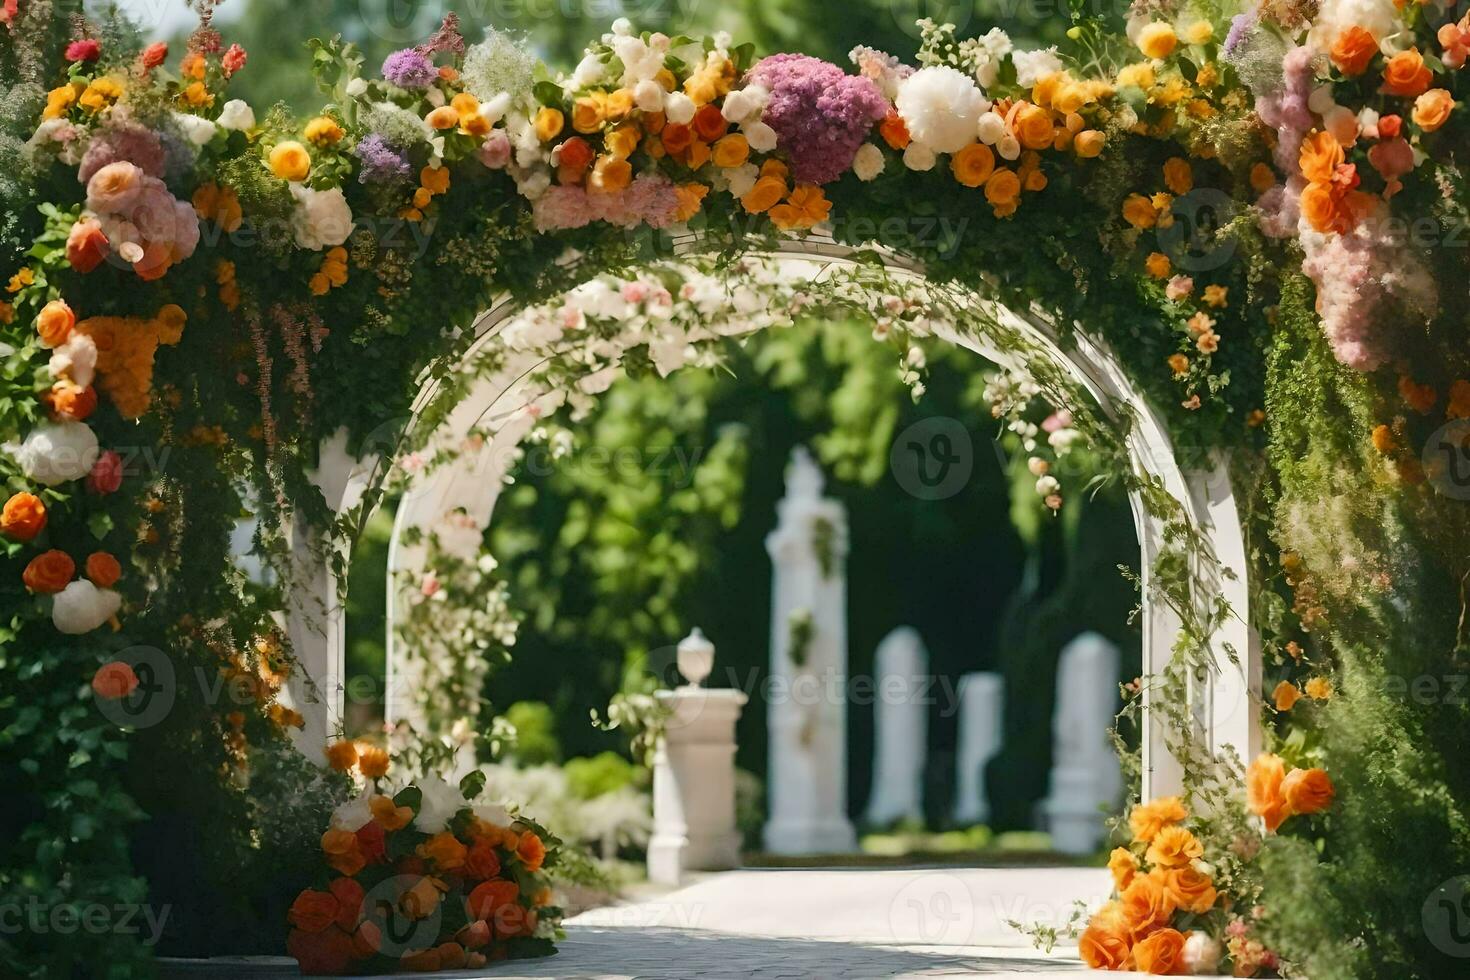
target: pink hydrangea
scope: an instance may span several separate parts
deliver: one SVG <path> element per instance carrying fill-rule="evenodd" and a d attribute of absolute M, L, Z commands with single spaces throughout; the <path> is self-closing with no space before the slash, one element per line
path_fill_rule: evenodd
<path fill-rule="evenodd" d="M 125 120 L 113 123 L 93 135 L 79 166 L 78 180 L 85 185 L 97 171 L 114 162 L 125 161 L 136 166 L 148 176 L 162 178 L 166 165 L 166 153 L 159 135 L 152 130 L 135 122 Z"/>
<path fill-rule="evenodd" d="M 790 157 L 795 180 L 819 184 L 831 182 L 850 169 L 857 152 L 875 124 L 884 119 L 891 106 L 871 78 L 847 75 L 839 66 L 800 54 L 779 54 L 762 59 L 750 71 L 747 81 L 767 88 L 772 95 L 761 119 L 777 133 L 779 146 Z"/>
<path fill-rule="evenodd" d="M 575 185 L 559 185 L 548 189 L 533 205 L 533 215 L 536 226 L 542 232 L 583 227 L 593 221 L 601 221 L 625 228 L 633 228 L 642 223 L 658 229 L 675 223 L 678 204 L 677 192 L 671 181 L 661 175 L 644 174 L 635 179 L 627 189 L 608 193 L 589 193 L 585 188 Z"/>
<path fill-rule="evenodd" d="M 547 189 L 533 204 L 533 215 L 536 228 L 541 232 L 582 228 L 594 220 L 595 214 L 591 207 L 586 189 L 575 185 L 558 185 Z"/>

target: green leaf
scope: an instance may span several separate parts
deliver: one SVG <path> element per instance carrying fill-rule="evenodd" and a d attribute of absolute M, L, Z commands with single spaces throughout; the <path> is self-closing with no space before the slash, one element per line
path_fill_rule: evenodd
<path fill-rule="evenodd" d="M 482 792 L 486 783 L 486 774 L 481 770 L 474 770 L 460 780 L 459 789 L 462 795 L 468 800 L 472 800 Z"/>

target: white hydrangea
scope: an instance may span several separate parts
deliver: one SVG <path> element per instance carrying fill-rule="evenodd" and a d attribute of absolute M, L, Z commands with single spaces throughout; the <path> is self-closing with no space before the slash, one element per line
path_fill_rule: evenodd
<path fill-rule="evenodd" d="M 85 423 L 73 421 L 43 422 L 32 429 L 21 444 L 7 444 L 6 449 L 17 462 L 26 476 L 33 481 L 52 487 L 79 479 L 88 474 L 98 457 L 100 450 L 96 435 Z"/>
<path fill-rule="evenodd" d="M 225 103 L 217 120 L 218 126 L 231 131 L 242 131 L 254 128 L 256 121 L 253 110 L 244 100 L 234 99 Z"/>
<path fill-rule="evenodd" d="M 296 204 L 292 217 L 292 228 L 296 243 L 301 248 L 316 251 L 343 244 L 353 229 L 353 216 L 342 190 L 338 188 L 319 191 L 300 183 L 292 182 L 289 187 Z"/>
<path fill-rule="evenodd" d="M 99 588 L 87 579 L 79 579 L 71 582 L 53 598 L 52 617 L 54 626 L 59 632 L 69 635 L 81 635 L 95 630 L 110 620 L 120 610 L 121 596 L 116 591 Z"/>
<path fill-rule="evenodd" d="M 1032 51 L 1016 51 L 1012 53 L 1011 59 L 1017 73 L 1017 81 L 1019 85 L 1029 88 L 1046 76 L 1062 70 L 1063 64 L 1057 53 L 1056 46 Z"/>
<path fill-rule="evenodd" d="M 197 146 L 204 146 L 212 140 L 217 128 L 215 123 L 202 117 L 188 113 L 173 112 L 173 117 L 180 130 L 189 141 Z"/>
<path fill-rule="evenodd" d="M 989 103 L 973 79 L 950 66 L 938 65 L 921 69 L 904 81 L 899 89 L 896 106 L 913 140 L 938 153 L 955 153 L 975 140 L 980 115 L 989 108 Z"/>
<path fill-rule="evenodd" d="M 873 143 L 864 143 L 856 153 L 853 163 L 853 169 L 856 176 L 863 181 L 871 181 L 881 174 L 885 167 L 885 160 L 882 150 Z"/>
<path fill-rule="evenodd" d="M 418 780 L 417 784 L 422 794 L 421 806 L 414 822 L 415 829 L 426 834 L 436 834 L 444 831 L 453 817 L 468 804 L 457 787 L 447 782 L 437 775 L 430 775 Z"/>

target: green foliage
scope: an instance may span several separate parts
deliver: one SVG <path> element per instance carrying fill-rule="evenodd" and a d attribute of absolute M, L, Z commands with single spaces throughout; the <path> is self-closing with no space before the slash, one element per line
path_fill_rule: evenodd
<path fill-rule="evenodd" d="M 543 702 L 521 701 L 510 705 L 504 713 L 505 720 L 516 730 L 516 739 L 510 754 L 522 765 L 527 766 L 558 762 L 561 756 L 561 748 L 556 736 L 556 720 L 550 707 Z"/>
<path fill-rule="evenodd" d="M 591 757 L 580 757 L 567 760 L 563 766 L 571 791 L 580 799 L 591 800 L 637 782 L 640 770 L 622 756 L 608 750 Z"/>

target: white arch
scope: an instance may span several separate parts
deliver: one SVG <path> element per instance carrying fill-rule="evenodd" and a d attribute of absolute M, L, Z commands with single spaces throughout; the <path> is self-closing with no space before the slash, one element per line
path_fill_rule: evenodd
<path fill-rule="evenodd" d="M 1193 676 L 1187 696 L 1200 745 L 1216 755 L 1228 751 L 1247 759 L 1259 751 L 1260 657 L 1258 642 L 1249 626 L 1246 549 L 1228 472 L 1221 456 L 1207 470 L 1185 471 L 1178 462 L 1165 425 L 1104 344 L 1077 329 L 1064 346 L 1054 325 L 1038 311 L 1018 312 L 986 302 L 987 314 L 1036 345 L 1094 399 L 1104 414 L 1114 419 L 1129 415 L 1125 446 L 1136 474 L 1150 478 L 1178 502 L 1181 515 L 1197 530 L 1216 560 L 1211 568 L 1198 569 L 1203 590 L 1225 598 L 1235 614 L 1211 635 L 1212 670 Z M 522 413 L 506 417 L 478 452 L 464 452 L 417 485 L 398 507 L 389 559 L 389 713 L 402 715 L 406 700 L 397 695 L 414 684 L 395 652 L 393 583 L 398 572 L 422 568 L 423 550 L 403 544 L 404 529 L 431 526 L 460 507 L 483 527 L 488 522 L 514 449 L 534 423 Z M 337 609 L 335 586 L 328 569 L 316 569 L 302 580 L 313 596 L 293 597 L 290 617 L 297 658 L 310 676 L 325 678 L 326 704 L 309 716 L 301 747 L 316 758 L 341 713 L 341 668 L 344 646 L 340 616 L 310 616 L 309 609 Z M 1150 597 L 1150 570 L 1165 543 L 1163 522 L 1134 491 L 1131 503 L 1141 548 L 1141 569 L 1144 580 L 1143 663 L 1145 675 L 1157 675 L 1169 663 L 1181 621 L 1174 610 Z M 447 417 L 443 428 L 463 435 L 510 395 L 515 405 L 556 393 L 529 388 L 524 376 L 540 362 L 529 356 L 478 382 Z M 1145 797 L 1179 790 L 1182 770 L 1166 748 L 1164 727 L 1152 703 L 1158 691 L 1147 687 L 1144 697 L 1145 731 L 1143 750 Z M 817 282 L 836 268 L 870 261 L 875 249 L 858 250 L 817 235 L 783 242 L 774 250 L 783 262 L 800 261 L 812 264 L 812 279 Z M 320 484 L 339 511 L 355 502 L 373 476 L 377 463 L 352 459 L 336 447 L 335 455 L 324 451 Z M 503 295 L 476 321 L 474 350 L 492 342 L 499 331 L 524 307 Z M 949 327 L 939 331 L 944 338 L 998 364 L 1014 362 L 1014 355 Z M 891 274 L 923 278 L 922 267 L 897 255 L 881 255 Z M 675 239 L 674 256 L 706 252 L 702 238 L 692 234 Z M 436 385 L 426 384 L 414 404 L 415 418 L 431 402 Z"/>

